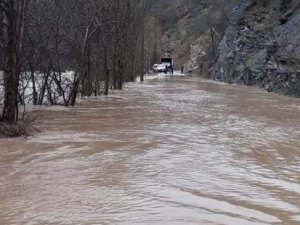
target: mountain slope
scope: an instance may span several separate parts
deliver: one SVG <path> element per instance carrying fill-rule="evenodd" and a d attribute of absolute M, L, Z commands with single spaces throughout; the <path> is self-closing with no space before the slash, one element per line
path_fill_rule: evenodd
<path fill-rule="evenodd" d="M 219 56 L 217 61 L 212 70 L 211 77 L 213 79 L 232 83 L 236 83 L 248 85 L 257 85 L 265 88 L 269 91 L 274 91 L 289 95 L 300 96 L 300 4 L 298 0 L 290 1 L 265 1 L 264 5 L 249 1 L 241 1 L 232 16 L 231 24 L 228 28 L 224 37 L 219 46 Z"/>
<path fill-rule="evenodd" d="M 184 65 L 186 71 L 197 72 L 202 68 L 202 73 L 206 72 L 203 66 L 206 67 L 212 64 L 214 56 L 213 53 L 213 48 L 216 48 L 223 35 L 228 22 L 231 9 L 237 2 L 237 0 L 213 0 L 215 1 L 207 0 L 194 1 L 188 0 L 176 0 L 166 9 L 162 20 L 166 30 L 161 40 L 161 55 L 166 54 L 172 56 L 175 60 L 175 66 L 179 68 Z M 210 29 L 211 27 L 215 31 L 214 40 L 212 43 Z M 166 23 L 166 21 L 174 21 L 170 24 Z M 172 16 L 175 18 L 169 20 L 165 18 L 172 18 Z"/>
<path fill-rule="evenodd" d="M 161 55 L 169 55 L 175 59 L 175 67 L 180 68 L 183 64 L 186 71 L 216 80 L 247 85 L 256 85 L 267 89 L 267 90 L 300 97 L 300 0 L 200 0 L 196 1 L 188 0 L 176 0 L 164 7 L 161 18 L 163 34 L 160 40 Z"/>

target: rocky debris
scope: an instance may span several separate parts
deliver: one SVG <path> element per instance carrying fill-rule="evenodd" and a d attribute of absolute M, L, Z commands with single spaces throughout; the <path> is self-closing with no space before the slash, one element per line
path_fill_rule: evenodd
<path fill-rule="evenodd" d="M 196 24 L 198 24 L 201 19 L 202 11 L 207 7 L 203 0 L 199 2 L 195 8 L 190 9 L 183 17 L 179 19 L 177 23 L 166 32 L 163 36 L 161 40 L 161 52 L 170 54 L 174 58 L 175 66 L 179 68 L 189 59 L 190 55 L 190 47 L 193 43 L 199 36 L 195 35 L 195 28 Z M 176 6 L 180 9 L 180 5 Z"/>
<path fill-rule="evenodd" d="M 199 71 L 199 73 L 203 75 L 203 74 L 205 70 L 206 63 L 208 63 L 209 54 L 212 54 L 211 45 L 211 39 L 209 31 L 207 31 L 207 32 L 199 37 L 195 42 L 191 44 L 190 49 L 190 57 L 184 65 L 184 72 L 187 73 L 195 71 Z"/>
<path fill-rule="evenodd" d="M 283 25 L 280 21 L 278 9 L 284 4 L 280 1 L 272 1 L 264 7 L 256 5 L 254 1 L 248 0 L 243 0 L 237 7 L 233 9 L 231 23 L 227 30 L 223 39 L 220 43 L 217 62 L 211 69 L 211 79 L 219 80 L 230 83 L 235 83 L 247 85 L 257 85 L 271 91 L 300 97 L 300 12 L 294 10 L 294 14 L 289 16 L 288 20 Z"/>

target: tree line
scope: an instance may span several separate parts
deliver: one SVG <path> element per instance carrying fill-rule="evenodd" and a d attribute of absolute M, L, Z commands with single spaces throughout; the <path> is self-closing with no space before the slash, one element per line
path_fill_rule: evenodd
<path fill-rule="evenodd" d="M 60 104 L 67 106 L 75 106 L 77 96 L 108 95 L 110 89 L 122 89 L 125 82 L 134 81 L 138 75 L 143 79 L 145 65 L 144 60 L 144 35 L 145 17 L 153 2 L 146 0 L 19 0 L 0 0 L 0 91 L 0 122 L 15 123 L 19 118 L 19 106 L 29 102 L 35 105 L 49 104 L 53 105 Z"/>

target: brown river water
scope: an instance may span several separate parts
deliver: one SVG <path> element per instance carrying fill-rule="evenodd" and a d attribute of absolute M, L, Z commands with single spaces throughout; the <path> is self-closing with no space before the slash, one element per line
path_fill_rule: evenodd
<path fill-rule="evenodd" d="M 192 77 L 173 77 L 149 80 L 142 84 L 128 84 L 124 91 L 114 93 L 108 97 L 91 98 L 80 102 L 76 108 L 65 109 L 59 108 L 50 108 L 43 111 L 45 131 L 28 139 L 0 139 L 0 225 L 135 225 L 139 224 L 172 225 L 281 225 L 300 225 L 300 100 L 265 92 L 256 88 L 221 84 Z"/>

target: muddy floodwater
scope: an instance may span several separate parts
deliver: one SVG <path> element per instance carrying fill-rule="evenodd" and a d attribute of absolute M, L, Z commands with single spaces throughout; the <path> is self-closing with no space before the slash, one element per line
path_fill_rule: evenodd
<path fill-rule="evenodd" d="M 256 88 L 221 84 L 192 77 L 172 77 L 149 80 L 143 84 L 137 83 L 127 85 L 124 91 L 114 93 L 108 97 L 91 98 L 80 102 L 76 108 L 65 109 L 56 107 L 43 110 L 43 116 L 45 131 L 29 139 L 0 139 L 0 225 L 148 225 L 300 225 L 300 100 L 265 92 Z"/>

